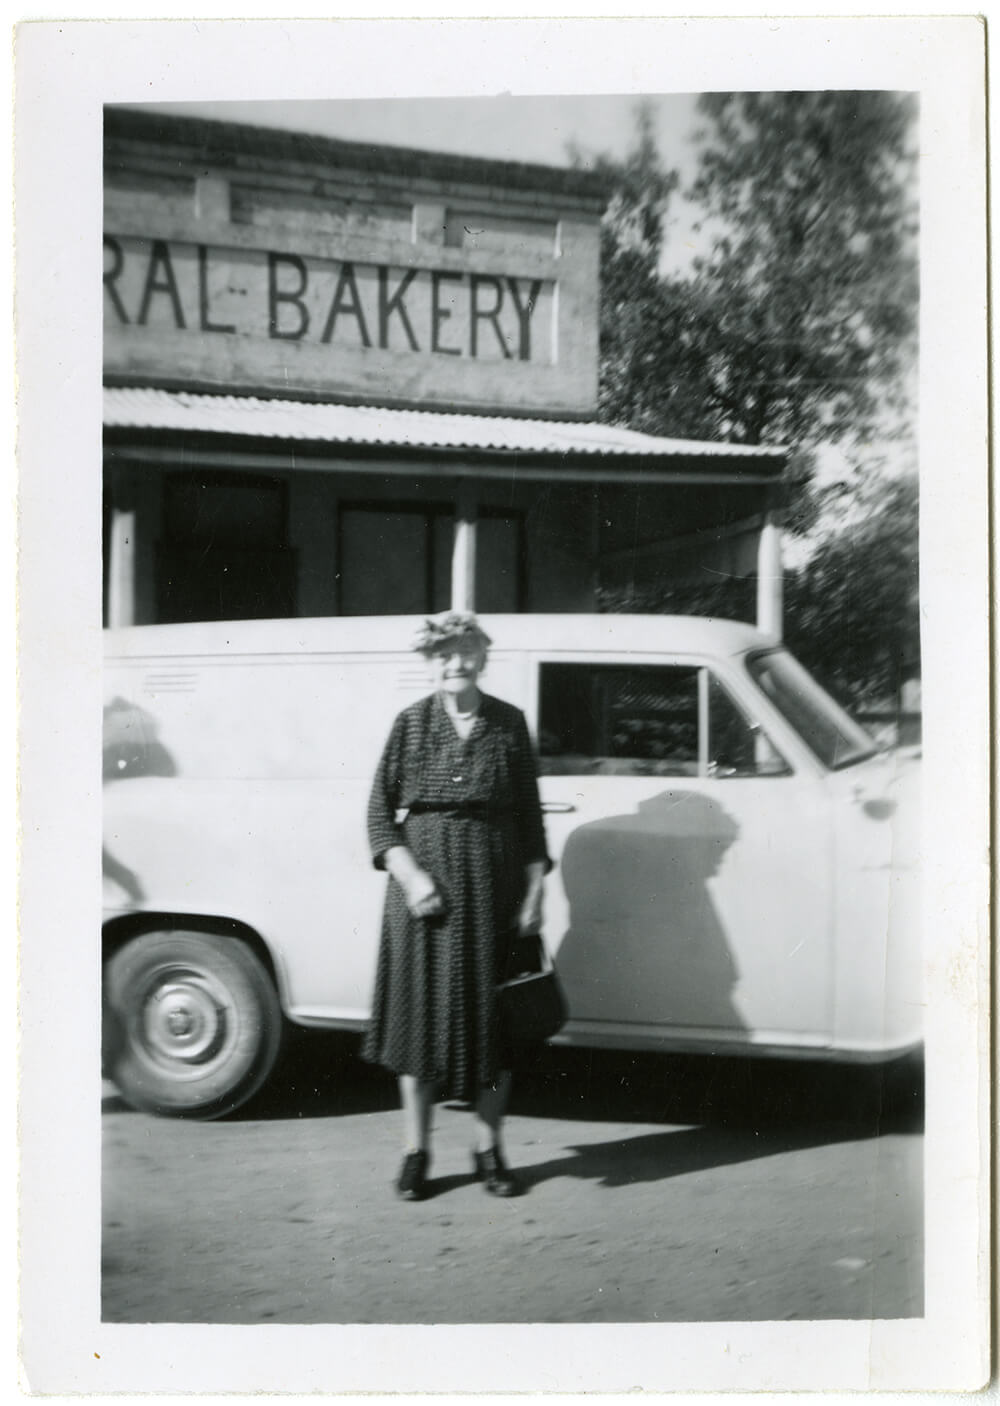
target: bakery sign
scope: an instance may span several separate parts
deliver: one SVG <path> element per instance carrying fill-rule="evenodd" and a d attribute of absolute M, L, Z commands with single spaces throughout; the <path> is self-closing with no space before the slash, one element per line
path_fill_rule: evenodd
<path fill-rule="evenodd" d="M 544 367 L 558 373 L 557 280 L 539 273 L 455 266 L 434 266 L 425 258 L 408 265 L 363 258 L 329 258 L 277 248 L 228 248 L 192 241 L 105 234 L 103 275 L 106 372 L 210 385 L 336 390 L 472 404 L 509 403 L 498 375 L 522 387 L 528 409 L 547 393 L 533 378 Z M 555 382 L 551 391 L 557 402 L 563 393 Z"/>
<path fill-rule="evenodd" d="M 552 348 L 545 331 L 552 314 L 552 284 L 541 279 L 443 269 L 395 268 L 390 265 L 315 259 L 288 252 L 265 251 L 252 260 L 242 253 L 239 263 L 204 244 L 179 244 L 104 236 L 106 311 L 122 325 L 261 337 L 279 341 L 310 342 L 494 360 L 550 361 Z"/>

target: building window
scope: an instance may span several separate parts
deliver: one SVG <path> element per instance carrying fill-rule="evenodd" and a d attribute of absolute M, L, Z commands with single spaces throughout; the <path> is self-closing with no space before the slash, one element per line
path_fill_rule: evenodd
<path fill-rule="evenodd" d="M 719 681 L 707 669 L 695 667 L 562 664 L 541 665 L 539 743 L 540 769 L 543 774 L 740 777 L 785 775 L 790 769 L 758 726 L 752 723 Z"/>
<path fill-rule="evenodd" d="M 347 615 L 420 614 L 446 610 L 451 602 L 451 577 L 454 536 L 454 505 L 447 503 L 392 504 L 360 503 L 342 505 L 339 516 L 339 611 Z M 476 608 L 482 612 L 518 611 L 523 608 L 523 524 L 520 516 L 486 508 L 479 513 L 476 529 Z"/>
<path fill-rule="evenodd" d="M 157 548 L 156 591 L 158 621 L 166 622 L 289 617 L 295 614 L 296 560 L 288 541 L 287 484 L 273 477 L 236 473 L 194 472 L 168 474 L 163 483 L 163 533 Z"/>
<path fill-rule="evenodd" d="M 387 506 L 368 503 L 342 505 L 339 516 L 339 610 L 345 615 L 420 614 L 446 609 L 449 605 L 453 511 L 447 504 L 408 504 Z"/>

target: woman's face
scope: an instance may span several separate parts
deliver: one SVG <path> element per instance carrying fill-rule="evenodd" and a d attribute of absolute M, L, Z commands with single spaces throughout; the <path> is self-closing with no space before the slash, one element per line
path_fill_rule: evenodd
<path fill-rule="evenodd" d="M 481 646 L 472 644 L 457 644 L 453 646 L 447 646 L 431 655 L 429 661 L 432 679 L 436 687 L 443 692 L 458 695 L 476 686 L 479 676 L 485 665 L 485 651 Z"/>

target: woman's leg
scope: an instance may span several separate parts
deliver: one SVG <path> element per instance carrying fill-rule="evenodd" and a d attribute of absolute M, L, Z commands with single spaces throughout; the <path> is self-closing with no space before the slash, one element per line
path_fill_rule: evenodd
<path fill-rule="evenodd" d="M 474 1155 L 474 1172 L 490 1194 L 503 1197 L 518 1196 L 524 1187 L 506 1165 L 501 1144 L 502 1124 L 508 1101 L 512 1079 L 510 1071 L 502 1071 L 492 1084 L 481 1088 L 476 1107 L 478 1149 Z"/>
<path fill-rule="evenodd" d="M 509 1070 L 500 1072 L 492 1084 L 483 1086 L 480 1090 L 475 1109 L 477 1141 L 477 1150 L 482 1152 L 501 1147 L 502 1125 L 508 1104 L 513 1074 Z"/>
<path fill-rule="evenodd" d="M 403 1111 L 405 1147 L 407 1152 L 429 1152 L 435 1091 L 435 1082 L 420 1080 L 410 1075 L 401 1075 L 398 1080 Z"/>

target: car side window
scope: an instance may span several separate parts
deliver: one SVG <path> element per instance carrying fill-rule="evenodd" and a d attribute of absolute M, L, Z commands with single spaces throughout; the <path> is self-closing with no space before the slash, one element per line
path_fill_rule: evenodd
<path fill-rule="evenodd" d="M 718 777 L 777 776 L 789 774 L 791 769 L 760 727 L 752 722 L 738 705 L 718 678 L 708 674 L 708 707 L 706 756 L 709 774 Z"/>
<path fill-rule="evenodd" d="M 542 663 L 540 672 L 539 759 L 541 774 L 577 774 L 651 776 L 718 776 L 778 775 L 787 772 L 787 766 L 758 728 L 752 725 L 721 684 L 706 669 L 695 666 Z"/>

